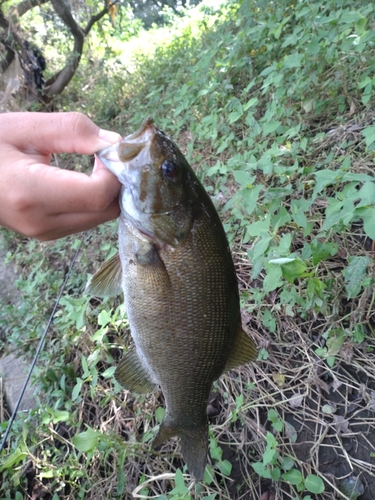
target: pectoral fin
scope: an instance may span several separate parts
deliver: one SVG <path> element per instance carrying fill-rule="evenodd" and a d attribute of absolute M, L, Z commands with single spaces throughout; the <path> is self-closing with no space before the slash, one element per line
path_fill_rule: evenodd
<path fill-rule="evenodd" d="M 122 293 L 122 269 L 119 254 L 117 254 L 110 259 L 102 264 L 98 271 L 94 274 L 88 282 L 85 289 L 85 294 L 97 297 L 114 296 L 118 295 Z"/>
<path fill-rule="evenodd" d="M 242 329 L 241 326 L 237 333 L 234 343 L 231 355 L 225 367 L 224 372 L 226 372 L 234 368 L 239 366 L 244 365 L 256 359 L 258 355 L 256 347 L 252 340 Z"/>
<path fill-rule="evenodd" d="M 115 378 L 125 389 L 139 394 L 143 394 L 153 392 L 156 388 L 156 384 L 150 380 L 150 376 L 146 369 L 142 365 L 141 361 L 134 346 L 132 346 L 122 359 L 119 364 L 115 372 Z"/>

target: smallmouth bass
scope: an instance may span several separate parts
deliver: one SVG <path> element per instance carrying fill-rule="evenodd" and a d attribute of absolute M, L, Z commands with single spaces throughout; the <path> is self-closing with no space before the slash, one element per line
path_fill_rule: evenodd
<path fill-rule="evenodd" d="M 238 285 L 230 250 L 222 224 L 209 196 L 175 143 L 148 118 L 137 132 L 124 138 L 122 142 L 101 151 L 98 157 L 117 177 L 122 184 L 120 196 L 121 214 L 119 220 L 119 254 L 105 263 L 87 284 L 86 293 L 96 296 L 114 295 L 123 292 L 125 304 L 134 342 L 117 367 L 115 375 L 120 384 L 131 392 L 148 393 L 160 386 L 165 398 L 166 409 L 163 421 L 151 447 L 156 448 L 172 436 L 180 437 L 182 454 L 189 470 L 198 480 L 202 480 L 207 458 L 208 438 L 208 421 L 206 409 L 212 384 L 224 372 L 256 359 L 257 353 L 253 342 L 244 332 L 241 325 Z"/>

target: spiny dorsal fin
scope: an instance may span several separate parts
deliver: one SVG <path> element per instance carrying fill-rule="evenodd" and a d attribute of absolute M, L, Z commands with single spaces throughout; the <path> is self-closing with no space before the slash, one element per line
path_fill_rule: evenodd
<path fill-rule="evenodd" d="M 97 297 L 114 296 L 118 295 L 122 293 L 122 269 L 119 255 L 118 253 L 107 261 L 103 263 L 97 272 L 91 277 L 86 286 L 85 290 L 85 294 Z"/>
<path fill-rule="evenodd" d="M 225 367 L 224 372 L 226 372 L 234 368 L 239 366 L 244 365 L 256 359 L 258 355 L 256 347 L 251 338 L 243 331 L 242 327 L 240 327 L 236 335 L 231 355 Z"/>
<path fill-rule="evenodd" d="M 140 394 L 144 394 L 152 392 L 156 389 L 156 385 L 150 378 L 150 376 L 146 369 L 142 366 L 141 361 L 134 346 L 132 346 L 119 363 L 115 372 L 115 378 L 126 390 Z"/>

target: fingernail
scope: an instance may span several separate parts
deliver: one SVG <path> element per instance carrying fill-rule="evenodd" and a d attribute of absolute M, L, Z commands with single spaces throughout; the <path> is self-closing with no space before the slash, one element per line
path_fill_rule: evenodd
<path fill-rule="evenodd" d="M 99 138 L 111 144 L 117 143 L 118 142 L 122 140 L 122 138 L 118 133 L 111 131 L 100 129 L 98 134 Z"/>

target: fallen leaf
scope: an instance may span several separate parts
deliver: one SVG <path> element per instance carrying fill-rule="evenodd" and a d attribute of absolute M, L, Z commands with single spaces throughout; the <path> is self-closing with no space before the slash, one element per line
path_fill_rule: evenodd
<path fill-rule="evenodd" d="M 335 392 L 340 386 L 341 386 L 343 382 L 342 382 L 334 376 L 333 375 L 333 380 L 332 387 Z"/>
<path fill-rule="evenodd" d="M 337 409 L 335 404 L 324 404 L 321 409 L 323 413 L 330 415 L 334 414 L 335 413 Z"/>
<path fill-rule="evenodd" d="M 286 420 L 284 423 L 285 428 L 284 426 L 285 436 L 293 443 L 295 443 L 297 440 L 297 436 L 298 438 L 297 432 L 294 426 L 288 422 Z"/>
<path fill-rule="evenodd" d="M 272 375 L 272 377 L 274 381 L 279 387 L 283 387 L 285 383 L 285 377 L 283 374 L 279 373 L 276 373 Z"/>
<path fill-rule="evenodd" d="M 350 363 L 351 363 L 353 356 L 353 345 L 348 343 L 345 343 L 341 349 L 340 352 L 340 354 L 345 362 L 349 364 Z"/>
<path fill-rule="evenodd" d="M 302 404 L 304 397 L 300 394 L 302 393 L 296 392 L 298 393 L 295 393 L 289 402 L 289 406 L 295 409 L 296 408 L 298 408 Z"/>
<path fill-rule="evenodd" d="M 341 434 L 349 432 L 349 421 L 342 416 L 337 415 L 333 415 L 333 419 L 336 430 L 338 434 Z"/>

